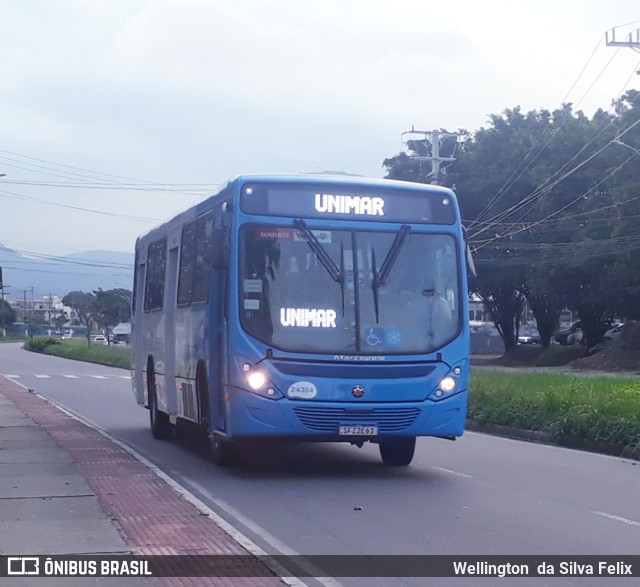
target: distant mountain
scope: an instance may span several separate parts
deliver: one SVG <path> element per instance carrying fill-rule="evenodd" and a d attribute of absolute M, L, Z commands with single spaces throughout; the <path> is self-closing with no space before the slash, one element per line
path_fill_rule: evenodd
<path fill-rule="evenodd" d="M 89 292 L 97 289 L 132 288 L 134 257 L 133 253 L 125 253 L 105 251 L 89 251 L 63 256 L 24 254 L 6 247 L 0 243 L 0 266 L 3 270 L 3 280 L 5 287 L 5 299 L 22 299 L 25 291 L 30 300 L 33 291 L 33 299 L 40 299 L 44 296 L 51 294 L 62 297 L 71 291 L 77 290 Z"/>

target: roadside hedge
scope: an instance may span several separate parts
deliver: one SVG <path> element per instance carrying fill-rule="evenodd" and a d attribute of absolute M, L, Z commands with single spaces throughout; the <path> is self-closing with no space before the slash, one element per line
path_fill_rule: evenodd
<path fill-rule="evenodd" d="M 61 340 L 48 337 L 35 337 L 25 343 L 24 348 L 28 350 L 70 359 L 94 363 L 126 369 L 130 369 L 131 359 L 130 347 L 121 346 L 110 346 L 94 344 L 89 346 L 85 340 L 79 339 Z"/>
<path fill-rule="evenodd" d="M 468 418 L 479 425 L 498 425 L 524 430 L 548 433 L 552 441 L 579 446 L 590 445 L 607 445 L 613 448 L 626 447 L 636 454 L 640 451 L 640 381 L 632 378 L 525 372 L 514 372 L 510 373 L 476 370 L 471 373 Z"/>

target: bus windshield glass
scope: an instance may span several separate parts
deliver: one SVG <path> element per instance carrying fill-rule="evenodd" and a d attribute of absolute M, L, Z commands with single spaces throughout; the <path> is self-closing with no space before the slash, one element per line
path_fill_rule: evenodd
<path fill-rule="evenodd" d="M 242 227 L 240 235 L 240 313 L 242 326 L 248 333 L 269 346 L 277 349 L 310 353 L 419 354 L 434 352 L 455 338 L 461 328 L 460 283 L 456 240 L 450 235 L 403 230 L 402 234 L 392 231 L 317 230 L 302 225 L 284 227 L 280 226 L 249 224 Z"/>

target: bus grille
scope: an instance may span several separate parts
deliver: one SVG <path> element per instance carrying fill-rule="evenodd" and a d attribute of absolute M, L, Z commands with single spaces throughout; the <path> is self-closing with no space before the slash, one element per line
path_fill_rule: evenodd
<path fill-rule="evenodd" d="M 382 408 L 366 410 L 352 410 L 340 408 L 295 407 L 294 412 L 302 424 L 310 430 L 326 432 L 336 432 L 340 424 L 361 424 L 366 423 L 377 424 L 380 432 L 391 432 L 403 430 L 411 425 L 420 414 L 420 408 Z"/>

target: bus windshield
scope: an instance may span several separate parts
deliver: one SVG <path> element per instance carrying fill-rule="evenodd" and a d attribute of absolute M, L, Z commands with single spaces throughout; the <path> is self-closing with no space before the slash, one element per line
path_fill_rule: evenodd
<path fill-rule="evenodd" d="M 316 230 L 298 222 L 295 227 L 249 224 L 242 227 L 240 234 L 240 309 L 241 323 L 246 332 L 267 345 L 282 350 L 312 353 L 421 354 L 434 352 L 455 338 L 461 326 L 459 265 L 455 239 L 450 235 L 409 231 L 404 228 L 400 231 Z"/>

